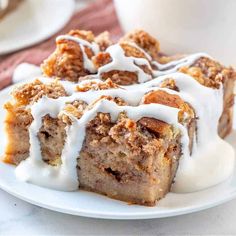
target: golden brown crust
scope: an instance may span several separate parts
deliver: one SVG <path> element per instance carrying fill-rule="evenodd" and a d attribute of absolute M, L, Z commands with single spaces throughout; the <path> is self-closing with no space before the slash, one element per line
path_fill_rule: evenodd
<path fill-rule="evenodd" d="M 19 87 L 17 87 L 13 90 L 12 95 L 15 100 L 17 104 L 17 106 L 25 106 L 29 104 L 33 104 L 45 95 L 49 97 L 49 98 L 53 98 L 55 99 L 59 97 L 66 96 L 67 96 L 66 92 L 63 86 L 57 81 L 56 80 L 49 84 L 45 84 L 40 81 L 41 80 L 36 79 L 35 81 L 31 83 L 25 84 Z"/>
<path fill-rule="evenodd" d="M 45 60 L 41 66 L 43 72 L 46 76 L 53 77 L 57 77 L 63 80 L 67 80 L 77 82 L 81 76 L 85 76 L 91 73 L 84 66 L 83 52 L 82 52 L 80 44 L 71 40 L 65 39 L 58 39 L 57 42 L 57 46 L 55 51 Z M 107 47 L 111 45 L 112 43 L 107 32 L 105 32 L 95 37 L 91 31 L 77 30 L 71 30 L 68 35 L 82 39 L 89 42 L 89 43 L 96 42 L 100 48 L 101 51 L 104 51 Z M 91 48 L 87 47 L 88 46 L 83 46 L 86 54 L 89 59 L 93 59 L 94 53 Z"/>
<path fill-rule="evenodd" d="M 83 39 L 84 40 L 85 40 L 91 43 L 92 42 L 94 41 L 94 33 L 93 35 L 92 31 L 78 30 L 72 30 L 70 31 L 69 31 L 68 35 Z"/>
<path fill-rule="evenodd" d="M 201 84 L 208 87 L 215 88 L 219 88 L 221 83 L 223 83 L 227 79 L 235 79 L 236 75 L 235 76 L 235 71 L 231 68 L 227 68 L 223 66 L 219 63 L 218 62 L 206 57 L 201 57 L 201 58 L 197 60 L 194 64 L 188 67 L 181 67 L 179 70 L 180 72 L 188 74 L 194 78 Z"/>
<path fill-rule="evenodd" d="M 4 106 L 6 110 L 5 125 L 5 132 L 7 139 L 7 144 L 5 148 L 5 152 L 4 159 L 3 159 L 6 163 L 15 164 L 19 164 L 20 162 L 28 157 L 29 149 L 30 145 L 29 144 L 29 138 L 28 129 L 33 120 L 33 119 L 29 110 L 25 109 L 25 107 L 17 106 L 16 105 L 11 103 L 12 102 L 8 102 Z"/>
<path fill-rule="evenodd" d="M 105 51 L 109 46 L 113 44 L 113 43 L 110 38 L 109 32 L 106 31 L 102 33 L 95 37 L 94 41 L 98 44 L 101 51 Z"/>
<path fill-rule="evenodd" d="M 78 119 L 80 119 L 86 110 L 86 109 L 88 105 L 86 102 L 79 100 L 77 102 L 77 100 L 67 104 L 66 105 L 63 110 L 64 111 L 68 114 L 69 114 Z M 63 119 L 62 120 L 66 123 L 68 123 L 68 117 L 64 117 L 68 115 L 63 115 L 58 117 Z"/>
<path fill-rule="evenodd" d="M 148 92 L 143 98 L 143 103 L 145 104 L 156 103 L 160 104 L 177 108 L 181 108 L 183 106 L 184 102 L 178 95 L 170 94 L 164 91 L 160 90 L 156 90 L 154 91 Z"/>
<path fill-rule="evenodd" d="M 160 64 L 164 64 L 174 61 L 179 60 L 187 56 L 188 55 L 183 54 L 167 55 L 161 52 L 159 52 L 158 55 L 157 60 Z"/>
<path fill-rule="evenodd" d="M 194 112 L 192 108 L 177 95 L 173 94 L 170 94 L 164 91 L 160 90 L 156 90 L 148 93 L 143 97 L 142 102 L 143 103 L 145 104 L 156 103 L 180 109 L 179 116 L 180 122 L 182 122 L 184 118 L 184 113 L 187 113 L 192 119 L 194 116 Z"/>
<path fill-rule="evenodd" d="M 179 92 L 179 89 L 176 85 L 176 83 L 174 79 L 168 78 L 167 79 L 163 81 L 160 85 L 161 88 L 166 88 Z"/>
<path fill-rule="evenodd" d="M 223 66 L 218 62 L 206 57 L 202 57 L 197 60 L 194 64 L 188 67 L 184 67 L 180 68 L 180 72 L 188 74 L 194 78 L 200 83 L 205 86 L 212 88 L 218 89 L 223 84 L 224 99 L 223 97 L 223 111 L 219 121 L 218 130 L 219 135 L 223 138 L 227 136 L 232 130 L 233 118 L 234 91 L 234 86 L 236 78 L 236 73 L 234 69 L 230 67 L 228 68 Z"/>
<path fill-rule="evenodd" d="M 125 71 L 124 71 L 113 70 L 108 72 L 102 73 L 102 78 L 105 80 L 109 78 L 115 83 L 119 85 L 130 85 L 138 83 L 138 78 L 137 74 L 133 72 Z"/>
<path fill-rule="evenodd" d="M 103 90 L 119 88 L 121 87 L 114 83 L 113 82 L 111 79 L 107 79 L 106 81 L 102 82 L 93 81 L 89 80 L 85 82 L 82 84 L 77 85 L 76 87 L 76 91 L 81 92 L 85 92 L 91 90 Z"/>
<path fill-rule="evenodd" d="M 105 95 L 103 95 L 101 96 L 93 102 L 89 104 L 88 109 L 90 109 L 100 101 L 102 100 L 106 100 L 115 102 L 117 105 L 122 106 L 128 105 L 127 102 L 125 102 L 122 98 L 118 97 L 114 97 Z"/>
<path fill-rule="evenodd" d="M 159 42 L 154 38 L 146 32 L 142 30 L 136 30 L 132 32 L 127 34 L 122 38 L 121 38 L 120 42 L 133 42 L 136 44 L 145 51 L 155 60 L 159 59 L 158 58 L 159 48 Z"/>
<path fill-rule="evenodd" d="M 160 120 L 159 120 L 152 118 L 144 117 L 139 120 L 139 123 L 145 127 L 150 131 L 154 133 L 159 137 L 163 138 L 164 137 L 168 137 L 170 139 L 174 137 L 172 137 L 173 131 L 171 125 L 168 124 Z"/>
<path fill-rule="evenodd" d="M 111 62 L 112 60 L 112 59 L 109 53 L 105 52 L 101 52 L 97 54 L 96 57 L 92 57 L 94 58 L 92 59 L 94 64 L 97 69 Z"/>
<path fill-rule="evenodd" d="M 61 39 L 56 42 L 57 46 L 55 51 L 50 55 L 48 59 L 45 60 L 41 66 L 43 72 L 46 76 L 53 77 L 57 77 L 66 80 L 77 82 L 80 76 L 84 76 L 91 73 L 84 68 L 83 60 L 83 56 L 80 44 L 71 40 L 65 39 Z M 94 35 L 91 31 L 73 30 L 68 33 L 69 35 L 80 38 L 87 41 L 91 43 L 94 39 Z M 84 46 L 87 56 L 90 60 L 94 54 L 91 48 Z"/>
<path fill-rule="evenodd" d="M 144 53 L 140 50 L 128 42 L 122 42 L 118 45 L 120 45 L 124 51 L 126 57 L 133 57 L 140 58 L 144 58 L 148 60 L 148 59 Z"/>

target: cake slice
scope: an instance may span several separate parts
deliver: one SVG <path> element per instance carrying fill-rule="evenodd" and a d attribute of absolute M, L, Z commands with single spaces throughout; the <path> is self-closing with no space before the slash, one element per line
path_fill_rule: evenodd
<path fill-rule="evenodd" d="M 7 138 L 4 161 L 18 166 L 16 170 L 17 176 L 26 181 L 43 186 L 65 191 L 75 190 L 79 188 L 103 194 L 116 199 L 133 203 L 152 206 L 169 192 L 177 172 L 179 163 L 185 157 L 191 158 L 196 152 L 202 137 L 202 123 L 212 122 L 212 127 L 218 128 L 218 134 L 224 138 L 232 129 L 232 111 L 234 99 L 233 89 L 236 73 L 232 68 L 226 68 L 205 54 L 196 54 L 188 56 L 165 56 L 161 53 L 158 41 L 143 31 L 136 31 L 125 36 L 116 44 L 112 43 L 107 33 L 95 37 L 91 32 L 75 30 L 68 34 L 57 38 L 57 48 L 49 58 L 44 61 L 41 67 L 46 78 L 39 78 L 33 82 L 18 86 L 12 91 L 12 100 L 5 104 L 5 108 L 7 112 L 5 123 Z M 217 131 L 209 129 L 205 134 L 210 136 L 212 132 L 217 136 Z M 44 174 L 45 169 L 49 174 Z"/>

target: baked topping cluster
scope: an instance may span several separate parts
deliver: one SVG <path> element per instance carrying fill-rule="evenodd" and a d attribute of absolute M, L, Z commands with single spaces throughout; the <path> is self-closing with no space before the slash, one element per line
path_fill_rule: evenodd
<path fill-rule="evenodd" d="M 49 58 L 45 60 L 41 67 L 45 75 L 51 77 L 57 77 L 63 80 L 67 80 L 76 82 L 81 80 L 83 76 L 96 74 L 100 71 L 100 77 L 105 80 L 110 79 L 115 83 L 122 85 L 127 85 L 139 83 L 137 68 L 132 71 L 125 70 L 126 66 L 119 68 L 119 65 L 111 66 L 104 71 L 103 67 L 109 64 L 110 66 L 117 57 L 117 48 L 122 50 L 125 56 L 125 57 L 136 58 L 132 63 L 136 64 L 132 67 L 139 67 L 145 74 L 149 75 L 148 80 L 156 77 L 155 71 L 159 69 L 159 64 L 162 72 L 162 65 L 171 65 L 169 66 L 164 66 L 164 70 L 168 71 L 176 66 L 176 63 L 170 63 L 174 61 L 178 63 L 184 56 L 171 56 L 169 57 L 160 53 L 159 42 L 147 33 L 141 30 L 137 30 L 124 36 L 117 44 L 112 43 L 112 42 L 107 31 L 95 37 L 91 31 L 72 30 L 68 34 L 57 39 L 57 47 L 54 53 Z M 218 88 L 220 83 L 228 76 L 229 77 L 233 73 L 235 73 L 232 68 L 224 68 L 223 66 L 207 57 L 203 56 L 203 57 L 200 56 L 193 61 L 194 64 L 188 65 L 188 63 L 180 63 L 181 66 L 175 70 L 188 74 L 193 77 L 199 82 L 205 86 Z M 115 49 L 113 56 L 108 48 L 113 45 Z M 144 59 L 144 61 L 137 60 L 139 59 Z M 87 64 L 90 64 L 90 69 Z"/>

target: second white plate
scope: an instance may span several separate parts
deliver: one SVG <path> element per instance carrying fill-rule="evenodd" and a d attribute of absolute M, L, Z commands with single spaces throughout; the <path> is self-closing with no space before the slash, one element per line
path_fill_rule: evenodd
<path fill-rule="evenodd" d="M 25 0 L 16 10 L 12 12 L 0 21 L 0 55 L 6 54 L 32 45 L 42 41 L 51 36 L 57 32 L 68 22 L 72 15 L 74 11 L 75 7 L 74 0 L 42 0 L 38 1 L 32 0 Z"/>

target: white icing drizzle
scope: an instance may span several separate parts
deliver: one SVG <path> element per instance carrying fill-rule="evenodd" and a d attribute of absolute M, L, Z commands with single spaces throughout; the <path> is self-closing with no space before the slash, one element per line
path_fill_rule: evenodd
<path fill-rule="evenodd" d="M 126 71 L 133 72 L 137 73 L 138 77 L 138 82 L 143 83 L 148 81 L 152 79 L 152 77 L 156 77 L 165 75 L 170 74 L 176 72 L 180 68 L 184 66 L 189 66 L 193 64 L 197 60 L 202 57 L 206 57 L 210 58 L 209 54 L 203 53 L 199 53 L 193 54 L 177 60 L 164 64 L 162 64 L 152 60 L 151 56 L 136 44 L 130 42 L 129 44 L 133 47 L 137 48 L 139 50 L 144 54 L 146 58 L 127 57 L 122 47 L 118 44 L 113 45 L 107 48 L 106 52 L 110 54 L 112 60 L 110 63 L 103 66 L 98 69 L 98 76 L 101 76 L 102 73 L 108 72 L 114 70 Z M 152 73 L 152 75 L 145 73 L 139 66 L 146 65 Z M 153 65 L 158 69 L 154 70 L 152 69 L 151 65 Z"/>
<path fill-rule="evenodd" d="M 164 75 L 176 72 L 178 69 L 184 66 L 188 66 L 192 65 L 195 61 L 202 57 L 206 57 L 210 58 L 210 56 L 208 54 L 204 53 L 197 53 L 185 57 L 178 60 L 172 61 L 168 63 L 164 64 L 161 64 L 155 61 L 154 61 L 151 63 L 157 67 L 157 70 L 154 70 L 153 74 L 155 77 Z"/>
<path fill-rule="evenodd" d="M 137 49 L 142 52 L 147 59 L 151 62 L 152 62 L 152 58 L 143 48 L 139 47 L 136 43 L 132 42 L 127 42 L 129 45 Z"/>
<path fill-rule="evenodd" d="M 83 46 L 81 45 L 80 45 L 83 56 L 83 58 L 84 68 L 88 70 L 89 72 L 94 73 L 96 72 L 96 69 L 93 63 L 88 57 Z"/>
<path fill-rule="evenodd" d="M 98 73 L 94 77 L 94 81 L 100 82 L 100 74 L 112 70 L 117 70 L 137 72 L 139 84 L 120 87 L 122 88 L 95 91 L 79 92 L 74 92 L 76 85 L 70 82 L 60 81 L 67 93 L 72 96 L 53 99 L 46 97 L 41 99 L 31 107 L 32 115 L 34 120 L 29 129 L 30 137 L 30 156 L 16 168 L 16 174 L 18 178 L 32 183 L 51 188 L 68 191 L 77 190 L 79 183 L 77 177 L 76 166 L 79 155 L 85 136 L 86 124 L 94 118 L 98 112 L 110 113 L 112 121 L 116 121 L 117 117 L 120 112 L 126 112 L 131 119 L 138 120 L 143 117 L 151 117 L 162 120 L 181 130 L 182 137 L 181 140 L 183 156 L 181 159 L 175 180 L 172 190 L 178 192 L 183 192 L 194 191 L 214 185 L 226 179 L 232 172 L 234 164 L 234 154 L 232 148 L 224 141 L 219 138 L 217 132 L 218 121 L 222 112 L 223 104 L 223 90 L 222 86 L 218 89 L 214 89 L 203 86 L 190 76 L 185 74 L 176 72 L 181 66 L 191 66 L 198 58 L 208 56 L 202 53 L 194 54 L 176 61 L 171 62 L 163 65 L 155 62 L 151 62 L 158 68 L 158 71 L 153 71 L 154 79 L 143 71 L 138 65 L 145 65 L 150 68 L 150 56 L 146 59 L 142 58 L 126 57 L 123 50 L 119 44 L 108 47 L 107 52 L 112 56 L 112 62 L 98 69 Z M 62 113 L 66 114 L 72 119 L 72 125 L 66 128 L 67 138 L 61 157 L 62 163 L 61 165 L 54 167 L 47 164 L 42 160 L 40 145 L 37 135 L 42 125 L 42 119 L 47 113 L 52 117 L 56 117 Z M 193 107 L 197 116 L 197 141 L 195 143 L 192 156 L 190 156 L 188 148 L 189 140 L 186 127 L 178 122 L 178 109 L 158 104 L 151 104 L 139 105 L 142 98 L 146 93 L 153 90 L 163 90 L 171 94 L 176 94 Z M 91 110 L 86 111 L 80 119 L 76 119 L 70 114 L 66 113 L 63 109 L 66 103 L 78 100 L 82 100 L 89 104 L 98 99 L 102 95 L 108 95 L 114 97 L 119 97 L 125 100 L 130 106 L 119 106 L 114 102 L 103 99 L 98 102 Z M 175 80 L 176 84 L 180 91 L 178 92 L 165 88 L 159 88 L 160 83 L 169 78 Z M 94 48 L 89 42 L 70 36 L 66 36 L 82 45 Z M 47 79 L 39 78 L 47 84 Z M 222 151 L 215 147 L 216 143 Z M 222 152 L 227 153 L 227 155 L 222 155 Z M 88 82 L 84 81 L 81 84 Z"/>
<path fill-rule="evenodd" d="M 56 39 L 56 41 L 63 40 L 70 40 L 78 43 L 79 44 L 84 45 L 82 46 L 86 46 L 90 48 L 91 48 L 95 55 L 99 52 L 99 48 L 98 44 L 97 44 L 94 42 L 91 43 L 87 41 L 80 38 L 68 35 L 60 35 L 62 36 L 58 36 Z"/>
<path fill-rule="evenodd" d="M 133 42 L 126 42 L 126 43 L 142 52 L 146 58 L 140 58 L 128 56 L 125 56 L 125 53 L 123 49 L 119 44 L 115 44 L 110 46 L 105 51 L 111 55 L 112 61 L 105 65 L 100 67 L 96 76 L 100 77 L 102 73 L 108 72 L 114 70 L 133 72 L 137 74 L 138 78 L 138 83 L 143 83 L 152 79 L 152 77 L 156 77 L 176 72 L 180 68 L 184 66 L 189 66 L 193 64 L 196 60 L 202 57 L 211 57 L 205 53 L 199 53 L 193 54 L 177 60 L 175 60 L 165 64 L 162 64 L 152 60 L 151 56 L 144 50 L 135 43 Z M 92 73 L 96 73 L 96 69 L 93 63 L 88 57 L 84 50 L 84 46 L 90 47 L 96 56 L 99 51 L 99 46 L 94 42 L 91 43 L 87 41 L 80 38 L 68 35 L 61 35 L 63 36 L 58 36 L 56 40 L 64 40 L 62 39 L 71 40 L 76 42 L 80 45 L 83 56 L 84 67 Z M 147 66 L 147 67 L 152 73 L 151 75 L 143 71 L 139 66 L 143 66 Z M 154 70 L 152 69 L 151 65 L 153 65 L 158 69 Z"/>
<path fill-rule="evenodd" d="M 137 73 L 138 77 L 138 82 L 141 83 L 145 82 L 152 79 L 152 75 L 150 75 L 144 72 L 139 66 L 144 65 L 148 67 L 151 71 L 151 68 L 149 63 L 145 58 L 129 57 L 125 56 L 125 52 L 119 44 L 115 44 L 107 48 L 106 52 L 110 54 L 112 61 L 109 63 L 103 66 L 98 69 L 98 74 L 99 76 L 103 73 L 114 70 L 126 71 L 133 72 Z"/>

